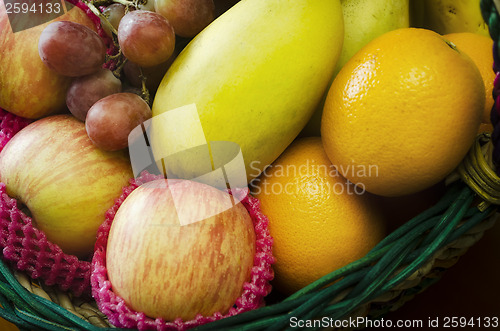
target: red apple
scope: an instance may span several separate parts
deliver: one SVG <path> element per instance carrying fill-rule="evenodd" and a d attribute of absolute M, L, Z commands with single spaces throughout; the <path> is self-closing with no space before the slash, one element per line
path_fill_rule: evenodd
<path fill-rule="evenodd" d="M 84 25 L 96 31 L 95 25 L 80 8 L 74 7 L 65 14 L 52 21 L 32 28 L 14 33 L 11 28 L 4 4 L 4 0 L 0 0 L 0 107 L 19 116 L 34 119 L 39 118 L 65 110 L 65 98 L 71 79 L 57 74 L 45 66 L 39 57 L 38 48 L 38 40 L 43 30 L 50 22 L 63 20 L 76 22 Z"/>
<path fill-rule="evenodd" d="M 104 152 L 95 147 L 88 137 L 83 123 L 70 115 L 54 115 L 35 121 L 16 134 L 6 145 L 0 154 L 0 181 L 6 184 L 7 193 L 24 203 L 31 213 L 36 226 L 46 233 L 48 239 L 60 246 L 65 253 L 84 257 L 92 253 L 98 227 L 104 221 L 106 212 L 120 195 L 122 189 L 133 176 L 127 152 Z"/>
<path fill-rule="evenodd" d="M 169 180 L 159 179 L 142 185 L 128 196 L 118 210 L 110 230 L 106 255 L 107 272 L 114 292 L 123 299 L 131 309 L 142 312 L 153 318 L 160 317 L 168 321 L 179 317 L 185 320 L 193 319 L 197 313 L 207 316 L 217 312 L 226 313 L 243 291 L 244 282 L 249 281 L 255 253 L 255 234 L 252 221 L 245 207 L 240 203 L 233 204 L 230 195 L 211 186 L 188 180 Z"/>

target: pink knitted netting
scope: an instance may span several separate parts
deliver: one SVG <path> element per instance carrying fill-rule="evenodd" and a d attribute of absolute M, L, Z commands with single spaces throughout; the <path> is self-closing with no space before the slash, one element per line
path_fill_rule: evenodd
<path fill-rule="evenodd" d="M 106 271 L 106 248 L 109 231 L 115 215 L 121 204 L 130 193 L 141 184 L 161 177 L 154 176 L 144 172 L 137 180 L 131 181 L 131 185 L 123 190 L 123 193 L 106 215 L 106 220 L 101 226 L 98 233 L 94 256 L 92 262 L 92 274 L 91 279 L 93 296 L 97 303 L 100 310 L 108 316 L 110 322 L 117 327 L 128 328 L 136 328 L 140 330 L 184 330 L 223 318 L 231 316 L 260 307 L 264 304 L 264 297 L 272 290 L 269 282 L 274 276 L 271 265 L 275 262 L 272 253 L 272 239 L 268 230 L 268 219 L 260 212 L 260 201 L 243 191 L 237 191 L 232 194 L 237 194 L 248 211 L 253 221 L 256 235 L 256 254 L 254 260 L 254 266 L 251 273 L 251 281 L 244 284 L 243 292 L 234 305 L 227 314 L 216 313 L 211 316 L 204 316 L 198 315 L 195 319 L 188 321 L 178 319 L 174 321 L 165 321 L 161 318 L 153 319 L 148 317 L 143 313 L 137 312 L 130 309 L 121 298 L 114 294 Z"/>
<path fill-rule="evenodd" d="M 0 246 L 4 260 L 10 263 L 14 269 L 26 272 L 33 279 L 40 279 L 48 286 L 57 285 L 63 290 L 70 291 L 75 295 L 90 294 L 90 272 L 91 264 L 87 261 L 81 261 L 75 256 L 65 254 L 58 246 L 48 241 L 44 233 L 33 226 L 31 218 L 19 209 L 18 202 L 7 195 L 5 184 L 0 182 Z M 31 122 L 29 121 L 0 109 L 0 151 L 15 134 Z"/>

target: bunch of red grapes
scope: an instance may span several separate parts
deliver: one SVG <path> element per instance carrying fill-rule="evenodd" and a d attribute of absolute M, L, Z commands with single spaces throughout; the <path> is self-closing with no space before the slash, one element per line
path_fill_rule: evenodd
<path fill-rule="evenodd" d="M 59 74 L 73 78 L 66 97 L 67 108 L 76 118 L 84 122 L 89 139 L 98 147 L 109 152 L 126 148 L 129 143 L 128 138 L 131 131 L 152 116 L 149 101 L 149 89 L 157 88 L 161 79 L 176 56 L 176 36 L 181 39 L 192 38 L 213 21 L 215 14 L 214 0 L 110 0 L 110 4 L 99 11 L 104 31 L 114 40 L 120 50 L 121 64 L 114 71 L 104 68 L 104 64 L 107 60 L 107 48 L 102 38 L 95 32 L 84 25 L 68 21 L 53 22 L 44 29 L 39 40 L 39 55 L 44 63 Z"/>

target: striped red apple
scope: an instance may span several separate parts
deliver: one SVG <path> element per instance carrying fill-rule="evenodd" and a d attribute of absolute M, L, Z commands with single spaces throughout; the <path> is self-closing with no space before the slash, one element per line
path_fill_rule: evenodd
<path fill-rule="evenodd" d="M 255 253 L 255 234 L 253 224 L 249 214 L 241 203 L 234 204 L 230 195 L 211 186 L 188 180 L 170 180 L 158 179 L 141 185 L 128 196 L 118 210 L 111 226 L 106 253 L 106 267 L 113 291 L 125 301 L 131 309 L 142 312 L 153 318 L 161 317 L 168 321 L 180 318 L 187 320 L 193 319 L 197 314 L 208 316 L 216 312 L 226 313 L 243 291 L 244 282 L 249 281 Z"/>

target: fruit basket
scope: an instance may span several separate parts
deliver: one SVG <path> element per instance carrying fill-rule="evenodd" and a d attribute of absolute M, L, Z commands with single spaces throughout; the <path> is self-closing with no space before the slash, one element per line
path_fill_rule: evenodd
<path fill-rule="evenodd" d="M 267 218 L 261 213 L 258 200 L 248 195 L 241 200 L 252 216 L 256 232 L 260 233 L 260 254 L 254 263 L 255 272 L 252 281 L 232 311 L 225 316 L 217 314 L 209 318 L 197 317 L 194 321 L 184 322 L 177 320 L 169 324 L 159 318 L 155 320 L 129 310 L 121 300 L 112 295 L 104 266 L 105 250 L 110 224 L 123 200 L 142 184 L 151 180 L 152 176 L 146 173 L 124 188 L 122 195 L 108 212 L 98 234 L 98 241 L 92 264 L 75 260 L 47 241 L 43 234 L 31 228 L 31 221 L 18 206 L 15 200 L 7 196 L 4 186 L 0 186 L 0 219 L 3 258 L 0 262 L 0 316 L 14 323 L 22 330 L 114 330 L 116 324 L 125 327 L 140 325 L 141 329 L 154 329 L 161 330 L 193 328 L 199 330 L 283 330 L 293 326 L 294 321 L 309 321 L 308 329 L 331 327 L 338 329 L 352 329 L 351 321 L 356 320 L 355 326 L 359 328 L 389 312 L 397 309 L 420 292 L 439 280 L 442 273 L 450 267 L 496 223 L 497 207 L 500 203 L 500 178 L 495 172 L 495 165 L 500 163 L 500 146 L 498 140 L 500 136 L 500 105 L 497 101 L 500 81 L 496 78 L 494 92 L 495 103 L 491 111 L 491 120 L 494 126 L 493 134 L 481 133 L 469 152 L 455 172 L 447 178 L 446 192 L 436 204 L 410 220 L 391 233 L 362 258 L 327 275 L 287 297 L 269 298 L 265 306 L 261 301 L 270 292 L 268 282 L 272 277 L 271 240 L 267 231 Z M 500 63 L 498 44 L 500 37 L 499 13 L 493 0 L 481 0 L 481 10 L 494 41 L 493 56 L 495 64 Z M 0 115 L 0 148 L 4 147 L 7 142 L 30 121 L 3 111 Z M 30 255 L 22 247 L 33 241 L 41 255 Z M 500 70 L 495 66 L 495 74 Z"/>

